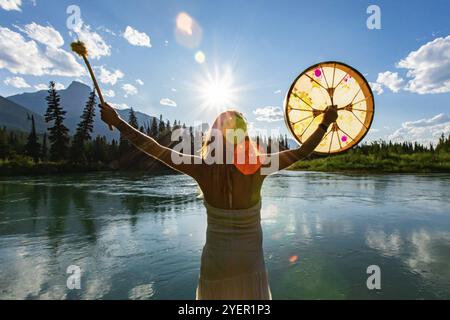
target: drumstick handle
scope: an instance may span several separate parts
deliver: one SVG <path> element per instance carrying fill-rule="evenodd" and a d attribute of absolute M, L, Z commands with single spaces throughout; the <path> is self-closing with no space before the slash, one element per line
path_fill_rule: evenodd
<path fill-rule="evenodd" d="M 105 102 L 101 91 L 97 81 L 95 75 L 89 62 L 86 56 L 84 55 L 82 55 L 84 61 L 87 67 L 94 84 L 94 86 L 98 94 L 100 101 L 101 105 L 105 104 Z M 112 132 L 113 128 L 111 125 L 110 126 L 109 124 L 109 128 Z"/>

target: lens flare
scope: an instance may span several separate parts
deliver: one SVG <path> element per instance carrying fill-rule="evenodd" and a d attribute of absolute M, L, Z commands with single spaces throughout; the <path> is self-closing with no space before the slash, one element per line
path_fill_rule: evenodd
<path fill-rule="evenodd" d="M 206 57 L 204 53 L 202 51 L 198 51 L 195 55 L 195 61 L 200 64 L 202 64 L 206 61 Z"/>
<path fill-rule="evenodd" d="M 177 16 L 176 23 L 178 29 L 186 34 L 191 36 L 193 33 L 193 19 L 186 13 L 182 12 Z"/>
<path fill-rule="evenodd" d="M 175 38 L 178 44 L 188 48 L 193 48 L 197 47 L 201 44 L 203 32 L 201 27 L 199 23 L 191 16 L 185 12 L 182 12 L 177 15 L 176 19 L 175 28 Z"/>

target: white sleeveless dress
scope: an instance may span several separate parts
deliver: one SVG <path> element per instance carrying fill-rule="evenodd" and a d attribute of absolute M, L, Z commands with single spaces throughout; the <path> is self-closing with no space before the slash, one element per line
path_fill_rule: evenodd
<path fill-rule="evenodd" d="M 268 281 L 268 275 L 265 265 L 262 244 L 262 231 L 260 221 L 261 202 L 251 208 L 242 210 L 228 210 L 215 208 L 204 202 L 207 212 L 208 222 L 206 243 L 203 249 L 199 280 L 196 295 L 197 300 L 271 300 L 271 294 Z"/>

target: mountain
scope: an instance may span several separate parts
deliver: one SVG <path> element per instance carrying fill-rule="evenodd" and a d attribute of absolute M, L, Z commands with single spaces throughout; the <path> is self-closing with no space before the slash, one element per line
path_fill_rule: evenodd
<path fill-rule="evenodd" d="M 31 121 L 29 121 L 29 117 L 33 115 L 35 119 L 36 129 L 38 133 L 44 133 L 47 127 L 43 116 L 32 111 L 5 98 L 0 96 L 0 127 L 6 126 L 8 129 L 17 130 L 28 132 L 31 128 Z"/>
<path fill-rule="evenodd" d="M 74 80 L 67 89 L 61 90 L 57 90 L 61 98 L 61 104 L 65 111 L 67 111 L 66 115 L 65 124 L 69 129 L 71 134 L 74 134 L 87 100 L 92 89 L 88 86 Z M 47 94 L 46 90 L 30 93 L 24 93 L 8 97 L 8 100 L 39 115 L 44 115 L 47 108 L 46 98 Z M 98 135 L 105 135 L 110 140 L 119 138 L 119 134 L 117 130 L 111 131 L 108 129 L 107 125 L 102 122 L 100 118 L 100 110 L 96 108 L 96 115 L 94 125 L 94 137 Z M 144 113 L 135 111 L 139 125 L 146 125 L 152 122 L 154 117 L 148 115 Z M 130 109 L 122 109 L 117 111 L 123 119 L 127 120 Z M 3 118 L 0 118 L 0 126 L 3 125 Z"/>
<path fill-rule="evenodd" d="M 288 139 L 288 148 L 291 149 L 295 149 L 299 148 L 300 145 L 296 142 L 296 140 L 289 138 Z"/>

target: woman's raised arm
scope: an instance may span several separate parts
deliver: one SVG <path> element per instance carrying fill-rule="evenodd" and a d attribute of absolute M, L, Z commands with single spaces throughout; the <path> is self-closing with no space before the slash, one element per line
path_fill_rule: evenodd
<path fill-rule="evenodd" d="M 117 128 L 125 138 L 131 142 L 136 147 L 145 153 L 162 162 L 168 166 L 180 172 L 187 174 L 197 180 L 199 179 L 202 172 L 203 162 L 200 157 L 180 153 L 176 151 L 161 145 L 157 141 L 134 128 L 121 118 L 115 110 L 107 104 L 103 104 L 101 107 L 101 117 L 104 122 Z"/>

